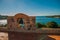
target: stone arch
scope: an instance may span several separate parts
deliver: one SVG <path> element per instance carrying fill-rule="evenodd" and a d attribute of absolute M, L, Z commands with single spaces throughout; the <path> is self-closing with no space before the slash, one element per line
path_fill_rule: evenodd
<path fill-rule="evenodd" d="M 22 13 L 19 13 L 14 16 L 14 17 L 17 23 L 17 20 L 21 18 L 24 19 L 24 24 L 25 26 L 23 27 L 27 28 L 28 24 L 29 21 L 30 23 L 30 17 L 29 16 Z M 19 25 L 18 22 L 17 24 Z M 19 27 L 19 26 L 18 25 L 18 27 Z"/>
<path fill-rule="evenodd" d="M 21 28 L 21 24 L 25 24 L 23 26 L 24 29 L 27 29 L 30 30 L 30 29 L 33 29 L 35 27 L 35 17 L 34 16 L 29 16 L 22 13 L 18 13 L 18 14 L 16 14 L 15 16 L 9 16 L 7 20 L 8 20 L 8 28 L 12 28 L 13 29 L 13 28 L 15 29 L 15 28 L 19 28 L 20 29 Z M 22 22 L 21 21 L 22 20 Z M 18 20 L 18 21 L 17 20 Z M 20 21 L 19 21 L 20 20 Z M 23 23 L 22 23 L 23 22 Z M 11 27 L 12 26 L 12 27 Z"/>
<path fill-rule="evenodd" d="M 16 19 L 20 18 L 29 19 L 29 16 L 22 13 L 19 13 L 14 16 Z"/>

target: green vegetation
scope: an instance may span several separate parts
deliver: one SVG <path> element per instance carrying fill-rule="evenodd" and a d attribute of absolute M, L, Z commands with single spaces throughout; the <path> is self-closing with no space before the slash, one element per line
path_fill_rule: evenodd
<path fill-rule="evenodd" d="M 56 22 L 52 21 L 53 22 L 48 22 L 46 26 L 49 28 L 58 28 L 58 24 Z"/>
<path fill-rule="evenodd" d="M 36 23 L 37 28 L 40 28 L 45 27 L 47 26 L 40 23 Z"/>
<path fill-rule="evenodd" d="M 0 27 L 7 27 L 7 24 L 3 25 L 4 24 L 0 25 Z"/>
<path fill-rule="evenodd" d="M 60 28 L 60 24 L 59 26 L 56 22 L 52 21 L 50 22 L 49 22 L 45 25 L 44 25 L 40 23 L 36 23 L 37 28 Z"/>

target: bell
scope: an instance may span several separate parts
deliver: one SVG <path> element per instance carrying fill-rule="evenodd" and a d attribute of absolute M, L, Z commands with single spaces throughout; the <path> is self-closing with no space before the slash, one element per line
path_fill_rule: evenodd
<path fill-rule="evenodd" d="M 22 17 L 20 20 L 19 18 L 19 24 L 24 24 L 23 21 Z"/>

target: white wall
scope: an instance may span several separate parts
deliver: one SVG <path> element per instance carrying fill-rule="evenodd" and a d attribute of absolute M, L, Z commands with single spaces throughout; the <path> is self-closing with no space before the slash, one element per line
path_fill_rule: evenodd
<path fill-rule="evenodd" d="M 0 20 L 0 25 L 2 25 L 3 23 L 3 25 L 7 24 L 7 19 L 3 19 L 5 20 Z"/>

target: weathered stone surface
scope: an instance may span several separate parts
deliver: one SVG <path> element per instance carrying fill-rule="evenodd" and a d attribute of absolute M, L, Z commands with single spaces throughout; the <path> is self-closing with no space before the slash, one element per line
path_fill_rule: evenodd
<path fill-rule="evenodd" d="M 34 29 L 35 26 L 35 16 L 29 16 L 21 13 L 16 14 L 15 16 L 10 16 L 7 18 L 7 21 L 8 21 L 8 28 L 10 28 L 10 29 L 14 29 L 14 28 L 21 28 L 21 25 L 19 24 L 19 19 L 23 19 L 23 22 L 24 22 L 24 28 L 22 28 L 27 30 Z M 29 29 L 29 28 L 31 28 Z"/>
<path fill-rule="evenodd" d="M 31 33 L 27 32 L 29 33 L 25 32 L 9 32 L 9 40 L 37 40 L 37 39 L 40 35 L 35 33 Z"/>

